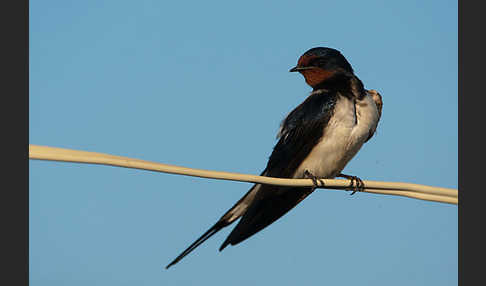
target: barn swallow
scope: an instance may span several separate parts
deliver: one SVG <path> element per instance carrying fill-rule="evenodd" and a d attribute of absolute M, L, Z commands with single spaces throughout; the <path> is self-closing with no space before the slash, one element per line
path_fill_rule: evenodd
<path fill-rule="evenodd" d="M 314 89 L 309 96 L 282 121 L 277 137 L 278 141 L 270 156 L 266 167 L 260 175 L 281 178 L 299 178 L 328 179 L 339 177 L 354 179 L 359 178 L 341 173 L 345 166 L 356 154 L 364 143 L 368 141 L 374 134 L 381 116 L 382 102 L 378 92 L 366 90 L 362 82 L 355 74 L 350 64 L 338 50 L 325 47 L 317 47 L 306 51 L 298 60 L 298 64 L 289 71 L 302 74 L 307 84 Z M 229 244 L 236 245 L 258 232 L 281 217 L 312 193 L 317 186 L 311 187 L 290 187 L 256 184 L 207 231 L 170 263 L 165 267 L 168 268 L 176 263 L 213 235 L 236 220 L 242 218 L 219 248 L 220 252 Z"/>

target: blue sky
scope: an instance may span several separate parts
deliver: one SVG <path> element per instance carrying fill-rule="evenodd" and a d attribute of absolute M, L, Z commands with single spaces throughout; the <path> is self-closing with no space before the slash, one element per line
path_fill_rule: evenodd
<path fill-rule="evenodd" d="M 302 53 L 312 47 L 325 46 L 339 49 L 349 61 L 367 89 L 377 89 L 384 98 L 383 115 L 376 134 L 344 170 L 368 180 L 397 181 L 458 188 L 457 113 L 457 1 L 447 1 L 197 1 L 30 1 L 30 143 L 106 153 L 189 167 L 257 174 L 263 169 L 272 150 L 280 121 L 312 91 L 300 75 L 288 72 Z M 251 187 L 248 183 L 220 181 L 104 166 L 31 160 L 30 165 L 30 285 L 453 285 L 457 285 L 457 239 L 458 233 L 457 206 L 399 197 L 325 190 L 317 191 L 278 221 L 239 245 L 217 252 L 233 225 L 220 232 L 170 270 L 162 268 L 207 229 Z"/>

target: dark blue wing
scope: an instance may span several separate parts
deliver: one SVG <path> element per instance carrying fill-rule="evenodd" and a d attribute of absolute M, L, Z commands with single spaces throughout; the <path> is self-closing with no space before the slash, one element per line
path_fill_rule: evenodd
<path fill-rule="evenodd" d="M 324 129 L 332 115 L 336 101 L 336 95 L 325 93 L 316 93 L 308 97 L 304 102 L 291 112 L 283 122 L 279 140 L 270 157 L 264 175 L 270 177 L 291 178 L 301 163 L 308 155 L 323 135 Z M 312 192 L 313 188 L 304 188 L 284 187 L 268 185 L 260 185 L 250 206 L 220 248 L 221 251 L 229 244 L 235 245 L 256 233 L 272 223 L 294 207 Z"/>
<path fill-rule="evenodd" d="M 282 123 L 281 131 L 279 133 L 279 140 L 274 148 L 267 164 L 266 172 L 266 176 L 290 178 L 303 160 L 304 160 L 323 135 L 324 129 L 333 113 L 337 95 L 324 92 L 319 93 L 310 95 L 304 102 L 297 107 L 286 117 Z"/>

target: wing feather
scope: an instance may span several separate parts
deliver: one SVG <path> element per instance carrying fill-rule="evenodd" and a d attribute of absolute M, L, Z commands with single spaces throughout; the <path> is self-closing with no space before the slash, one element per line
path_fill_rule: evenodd
<path fill-rule="evenodd" d="M 268 162 L 265 174 L 266 176 L 284 178 L 292 178 L 295 172 L 304 159 L 309 155 L 312 149 L 324 135 L 325 127 L 332 115 L 337 98 L 337 94 L 332 94 L 325 91 L 312 93 L 306 100 L 292 111 L 283 122 L 279 134 L 279 140 L 273 150 Z M 221 246 L 220 250 L 224 249 L 228 244 L 234 245 L 253 235 L 278 219 L 294 207 L 312 192 L 314 188 L 300 188 L 262 185 L 248 209 L 243 215 L 242 218 Z"/>

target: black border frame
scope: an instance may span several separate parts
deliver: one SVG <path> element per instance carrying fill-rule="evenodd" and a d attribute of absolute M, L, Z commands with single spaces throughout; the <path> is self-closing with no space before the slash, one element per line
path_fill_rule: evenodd
<path fill-rule="evenodd" d="M 29 134 L 28 130 L 29 114 L 28 96 L 29 92 L 29 0 L 24 0 L 18 1 L 4 1 L 1 6 L 2 40 L 1 85 L 3 102 L 1 116 L 3 130 L 2 134 L 3 156 L 6 160 L 1 176 L 3 188 L 1 194 L 0 207 L 2 248 L 1 256 L 3 264 L 1 275 L 3 285 L 29 285 L 29 266 L 28 262 L 29 254 L 29 165 L 28 152 Z"/>
<path fill-rule="evenodd" d="M 484 94 L 482 86 L 484 74 L 483 67 L 485 46 L 484 41 L 484 25 L 482 21 L 484 17 L 484 11 L 481 2 L 473 6 L 471 1 L 458 1 L 458 163 L 459 193 L 458 216 L 458 279 L 459 285 L 480 285 L 484 278 L 479 275 L 483 272 L 482 258 L 484 259 L 482 246 L 484 241 L 483 215 L 480 210 L 486 207 L 479 205 L 485 202 L 482 198 L 485 192 L 482 183 L 484 176 L 482 172 L 484 167 L 480 165 L 484 151 L 485 145 L 482 134 L 485 130 L 484 125 Z"/>

